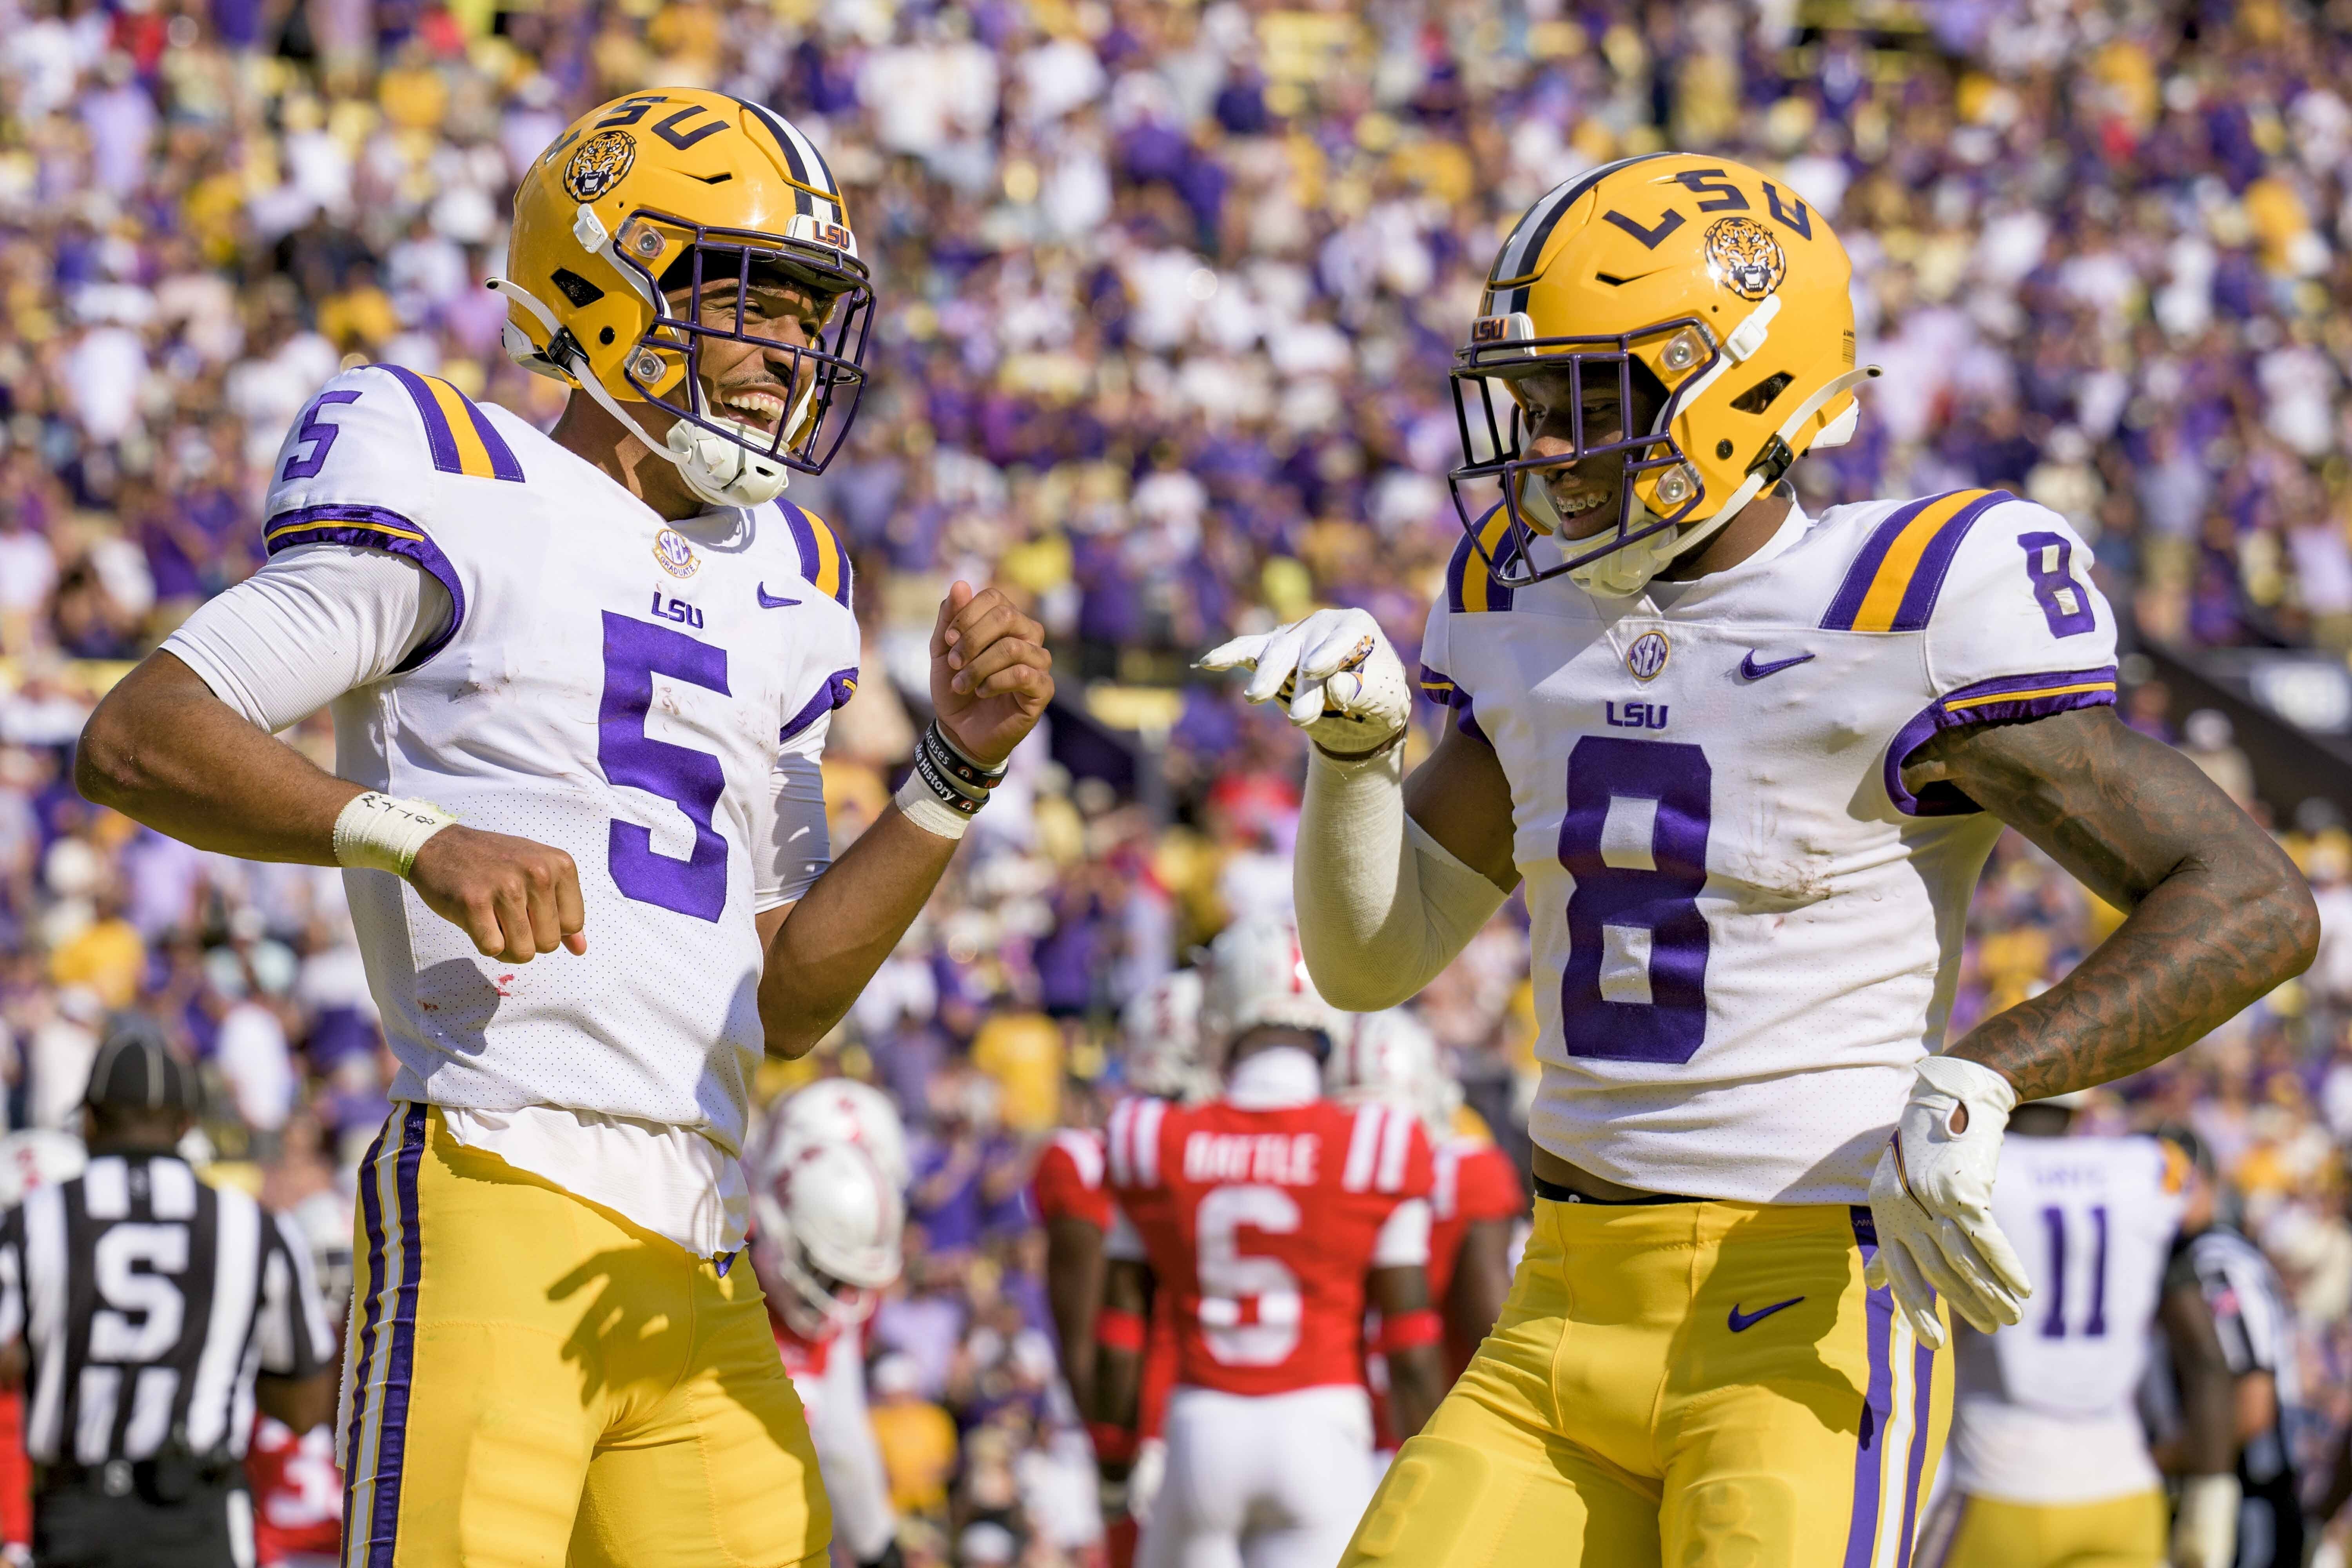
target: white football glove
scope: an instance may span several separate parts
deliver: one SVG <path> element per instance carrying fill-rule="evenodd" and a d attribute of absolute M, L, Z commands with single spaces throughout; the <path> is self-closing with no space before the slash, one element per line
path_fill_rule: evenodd
<path fill-rule="evenodd" d="M 1879 1248 L 1864 1273 L 1867 1286 L 1886 1286 L 1921 1342 L 1940 1350 L 1947 1337 L 1934 1309 L 1937 1291 L 1971 1324 L 1987 1334 L 2020 1321 L 2032 1281 L 1991 1214 L 1990 1204 L 2003 1132 L 2016 1093 L 2002 1075 L 1979 1063 L 1946 1056 L 1931 1056 L 1918 1065 L 1916 1081 L 1874 1173 L 1869 1194 Z"/>
<path fill-rule="evenodd" d="M 1163 1439 L 1149 1438 L 1140 1443 L 1128 1479 L 1126 1505 L 1130 1517 L 1140 1526 L 1149 1524 L 1153 1504 L 1165 1479 L 1167 1448 Z"/>
<path fill-rule="evenodd" d="M 2171 1568 L 2230 1568 L 2235 1560 L 2242 1486 L 2234 1474 L 2189 1476 L 2181 1484 L 2168 1556 Z"/>
<path fill-rule="evenodd" d="M 1411 714 L 1412 690 L 1401 661 L 1371 615 L 1360 609 L 1324 609 L 1270 632 L 1231 639 L 1200 658 L 1197 668 L 1219 671 L 1239 668 L 1255 672 L 1243 695 L 1253 704 L 1277 698 L 1286 704 L 1290 721 L 1327 752 L 1345 758 L 1381 751 L 1402 732 Z"/>

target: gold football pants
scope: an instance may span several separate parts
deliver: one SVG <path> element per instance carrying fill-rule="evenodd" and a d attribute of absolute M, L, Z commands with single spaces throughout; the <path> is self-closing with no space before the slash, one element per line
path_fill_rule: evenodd
<path fill-rule="evenodd" d="M 1503 1317 L 1424 1431 L 1403 1446 L 1342 1561 L 1357 1568 L 1908 1568 L 1911 1539 L 1944 1442 L 1950 1407 L 1948 1361 L 1919 1345 L 1885 1292 L 1865 1290 L 1861 1272 L 1875 1241 L 1867 1208 L 1704 1202 L 1622 1206 L 1538 1201 L 1533 1233 Z"/>
<path fill-rule="evenodd" d="M 611 1213 L 451 1138 L 437 1110 L 399 1106 L 360 1170 L 355 1291 L 344 1376 L 345 1568 L 778 1568 L 824 1559 L 832 1521 L 802 1407 L 776 1352 L 760 1288 L 741 1261 L 726 1272 Z"/>

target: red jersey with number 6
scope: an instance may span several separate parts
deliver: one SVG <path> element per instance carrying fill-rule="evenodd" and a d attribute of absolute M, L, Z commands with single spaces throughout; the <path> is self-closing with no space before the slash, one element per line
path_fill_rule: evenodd
<path fill-rule="evenodd" d="M 1432 1152 L 1415 1117 L 1375 1103 L 1350 1108 L 1318 1100 L 1258 1109 L 1219 1100 L 1189 1109 L 1147 1099 L 1129 1101 L 1115 1110 L 1108 1128 L 1108 1162 L 1112 1194 L 1131 1222 L 1179 1328 L 1179 1383 L 1252 1396 L 1361 1381 L 1366 1274 L 1378 1267 L 1427 1261 L 1426 1200 L 1433 1184 Z"/>

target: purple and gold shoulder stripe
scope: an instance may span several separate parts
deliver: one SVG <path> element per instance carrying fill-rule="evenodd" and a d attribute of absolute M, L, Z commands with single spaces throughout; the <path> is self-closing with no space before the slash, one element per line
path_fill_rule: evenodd
<path fill-rule="evenodd" d="M 509 445 L 479 407 L 446 381 L 389 364 L 370 367 L 386 373 L 401 383 L 414 402 L 425 427 L 428 447 L 435 468 L 445 474 L 522 482 L 525 475 Z"/>
<path fill-rule="evenodd" d="M 1885 756 L 1884 782 L 1892 803 L 1907 816 L 1958 815 L 1979 810 L 1977 804 L 1950 784 L 1932 784 L 1916 796 L 1904 785 L 1900 771 L 1914 752 L 1938 731 L 1979 723 L 2010 722 L 2039 719 L 2076 709 L 2115 705 L 2117 692 L 2117 667 L 2111 665 L 2081 670 L 2033 672 L 1991 679 L 1962 687 L 1937 699 L 1898 731 Z"/>
<path fill-rule="evenodd" d="M 1876 526 L 1849 571 L 1820 625 L 1822 629 L 1874 632 L 1921 631 L 1927 626 L 1951 563 L 1972 524 L 1988 510 L 2015 498 L 2007 491 L 1978 489 L 1954 491 L 1910 501 L 1899 506 Z"/>
<path fill-rule="evenodd" d="M 821 517 L 782 500 L 777 504 L 797 549 L 803 579 L 846 608 L 852 604 L 852 574 L 848 556 L 833 530 Z"/>
<path fill-rule="evenodd" d="M 445 586 L 452 600 L 452 614 L 445 629 L 418 647 L 398 668 L 396 674 L 416 668 L 449 644 L 464 621 L 467 603 L 463 580 L 453 563 L 424 530 L 402 513 L 365 504 L 330 503 L 278 513 L 268 520 L 264 528 L 265 554 L 271 556 L 301 544 L 337 544 L 376 550 L 411 560 Z"/>
<path fill-rule="evenodd" d="M 1508 509 L 1498 507 L 1478 524 L 1475 538 L 1467 530 L 1455 548 L 1446 571 L 1446 592 L 1450 609 L 1458 615 L 1509 611 L 1513 603 L 1513 587 L 1498 580 L 1496 574 L 1518 557 L 1518 537 L 1512 528 Z"/>

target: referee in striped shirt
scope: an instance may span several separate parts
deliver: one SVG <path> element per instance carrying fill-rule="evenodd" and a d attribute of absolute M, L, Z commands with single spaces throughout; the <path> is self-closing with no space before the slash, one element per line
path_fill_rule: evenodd
<path fill-rule="evenodd" d="M 35 1191 L 0 1220 L 0 1381 L 26 1384 L 26 1447 L 35 1468 L 34 1560 L 45 1568 L 246 1568 L 254 1562 L 252 1510 L 241 1471 L 256 1406 L 303 1432 L 332 1415 L 335 1349 L 320 1310 L 304 1241 L 243 1193 L 206 1186 L 174 1152 L 197 1107 L 194 1070 L 168 1051 L 152 1024 L 129 1016 L 118 1021 L 96 1057 L 85 1108 L 90 1163 L 79 1179 Z"/>

